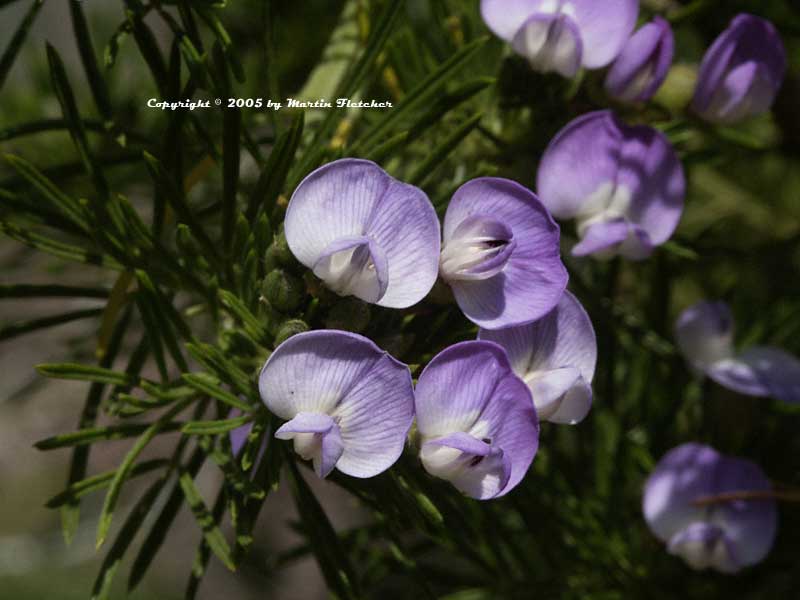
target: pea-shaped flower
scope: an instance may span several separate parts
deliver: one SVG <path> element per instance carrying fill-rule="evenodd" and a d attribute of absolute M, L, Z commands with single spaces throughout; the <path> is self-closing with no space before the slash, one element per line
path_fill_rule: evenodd
<path fill-rule="evenodd" d="M 668 22 L 661 17 L 657 17 L 638 30 L 627 42 L 611 68 L 606 78 L 605 85 L 608 94 L 619 101 L 629 103 L 644 102 L 653 97 L 666 78 L 673 60 L 675 44 L 673 32 Z"/>
<path fill-rule="evenodd" d="M 330 289 L 343 296 L 355 296 L 364 301 L 392 308 L 407 308 L 423 299 L 436 281 L 440 246 L 440 225 L 434 209 L 423 190 L 394 179 L 377 165 L 369 161 L 357 159 L 342 159 L 320 167 L 305 178 L 294 192 L 288 207 L 285 220 L 285 236 L 290 249 L 298 260 L 313 271 Z"/>
<path fill-rule="evenodd" d="M 655 535 L 665 543 L 669 552 L 682 558 L 694 569 L 712 568 L 723 573 L 733 573 L 763 560 L 773 545 L 777 527 L 777 509 L 775 500 L 771 497 L 772 486 L 759 466 L 750 461 L 721 455 L 711 447 L 695 443 L 687 443 L 671 450 L 660 461 L 646 483 L 643 501 L 643 512 L 648 525 Z"/>
<path fill-rule="evenodd" d="M 543 318 L 531 324 L 491 331 L 483 329 L 479 332 L 479 339 L 496 342 L 507 351 L 513 371 L 525 381 L 531 391 L 539 419 L 561 424 L 575 424 L 584 419 L 592 406 L 592 390 L 591 386 L 597 359 L 597 347 L 595 334 L 591 321 L 582 306 L 572 294 L 566 291 L 556 308 Z"/>
<path fill-rule="evenodd" d="M 638 0 L 606 0 L 601 3 L 596 0 L 481 0 L 481 14 L 486 24 L 497 36 L 512 44 L 515 52 L 527 59 L 534 70 L 541 72 L 556 72 L 567 78 L 573 77 L 581 67 L 596 69 L 608 65 L 620 52 L 635 26 L 639 10 Z"/>
<path fill-rule="evenodd" d="M 627 126 L 609 111 L 598 111 L 579 117 L 570 123 L 552 140 L 543 157 L 538 170 L 538 192 L 543 203 L 557 219 L 576 219 L 580 242 L 571 250 L 574 256 L 594 255 L 601 258 L 619 255 L 639 261 L 649 256 L 657 246 L 667 241 L 675 230 L 682 214 L 685 191 L 685 179 L 682 166 L 670 143 L 661 133 L 647 126 Z"/>
<path fill-rule="evenodd" d="M 767 346 L 754 346 L 737 353 L 733 344 L 734 322 L 730 309 L 725 303 L 702 301 L 688 308 L 678 318 L 675 328 L 676 340 L 681 351 L 695 371 L 706 375 L 722 386 L 745 395 L 771 397 L 790 403 L 800 403 L 800 360 L 778 348 Z"/>
<path fill-rule="evenodd" d="M 394 464 L 401 454 L 413 419 L 414 403 L 411 377 L 408 367 L 396 360 L 363 336 L 335 330 L 322 330 L 297 334 L 280 345 L 265 363 L 259 378 L 259 389 L 262 399 L 270 411 L 287 422 L 276 431 L 275 438 L 293 441 L 295 450 L 304 460 L 312 460 L 316 474 L 325 478 L 335 467 L 345 474 L 362 478 L 371 477 L 384 471 Z"/>
<path fill-rule="evenodd" d="M 558 302 L 567 284 L 568 275 L 559 255 L 559 228 L 534 193 L 513 181 L 497 178 L 479 178 L 466 183 L 456 191 L 446 211 L 440 267 L 441 276 L 450 286 L 461 309 L 468 318 L 481 327 L 492 329 L 531 322 L 548 313 Z"/>
<path fill-rule="evenodd" d="M 538 448 L 539 427 L 530 392 L 524 382 L 513 373 L 506 354 L 500 346 L 486 341 L 468 341 L 449 347 L 432 359 L 420 376 L 415 391 L 415 404 L 421 448 L 420 455 L 423 466 L 430 474 L 447 480 L 466 495 L 478 499 L 489 499 L 504 495 L 516 486 L 526 473 Z"/>
<path fill-rule="evenodd" d="M 698 82 L 692 103 L 693 110 L 706 120 L 717 123 L 730 124 L 765 112 L 769 110 L 779 90 L 786 72 L 786 54 L 780 35 L 771 22 L 749 14 L 740 14 L 734 18 L 728 28 L 717 38 L 704 57 L 699 71 Z"/>

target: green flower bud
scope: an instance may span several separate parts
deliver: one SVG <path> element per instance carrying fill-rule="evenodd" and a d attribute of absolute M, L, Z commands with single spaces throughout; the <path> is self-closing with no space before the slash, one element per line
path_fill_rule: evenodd
<path fill-rule="evenodd" d="M 339 299 L 325 318 L 324 323 L 327 328 L 349 331 L 356 333 L 361 333 L 366 329 L 370 321 L 371 311 L 369 304 L 361 300 L 354 297 L 347 297 Z"/>
<path fill-rule="evenodd" d="M 310 330 L 308 324 L 301 320 L 297 319 L 291 319 L 286 321 L 279 327 L 275 337 L 275 347 L 276 347 L 294 335 L 300 333 Z"/>
<path fill-rule="evenodd" d="M 284 270 L 276 269 L 267 274 L 262 283 L 262 294 L 272 307 L 281 312 L 288 313 L 292 312 L 299 308 L 305 298 L 305 286 L 302 279 Z"/>

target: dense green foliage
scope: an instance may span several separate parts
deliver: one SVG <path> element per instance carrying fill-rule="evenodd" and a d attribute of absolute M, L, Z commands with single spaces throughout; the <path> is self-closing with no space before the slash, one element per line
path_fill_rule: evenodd
<path fill-rule="evenodd" d="M 179 510 L 190 509 L 198 525 L 196 555 L 186 559 L 187 597 L 194 597 L 210 559 L 234 569 L 246 559 L 257 517 L 269 527 L 269 502 L 283 471 L 296 503 L 306 544 L 272 562 L 274 567 L 313 552 L 332 593 L 341 598 L 416 597 L 467 600 L 504 597 L 579 598 L 789 598 L 800 586 L 797 563 L 800 510 L 784 504 L 776 546 L 765 562 L 735 577 L 693 572 L 667 553 L 646 528 L 640 510 L 642 482 L 660 456 L 679 443 L 696 439 L 758 462 L 775 482 L 800 487 L 798 411 L 773 401 L 744 398 L 692 377 L 671 341 L 674 316 L 694 300 L 709 297 L 730 300 L 740 326 L 737 339 L 775 344 L 800 355 L 800 12 L 791 0 L 643 2 L 643 18 L 659 12 L 674 21 L 680 63 L 653 104 L 621 111 L 627 121 L 649 123 L 667 133 L 683 159 L 690 181 L 686 213 L 674 239 L 644 263 L 566 259 L 571 289 L 587 307 L 597 331 L 600 351 L 594 408 L 588 420 L 574 428 L 543 425 L 539 455 L 525 481 L 505 499 L 483 503 L 465 499 L 446 483 L 427 476 L 409 451 L 392 470 L 368 481 L 331 475 L 371 513 L 368 525 L 337 533 L 300 472 L 307 470 L 284 442 L 272 441 L 255 477 L 250 476 L 262 439 L 278 422 L 261 405 L 254 377 L 274 346 L 294 332 L 327 327 L 359 331 L 418 371 L 440 349 L 477 333 L 442 287 L 411 310 L 389 310 L 334 296 L 293 260 L 280 231 L 287 199 L 302 177 L 322 163 L 347 155 L 373 159 L 398 178 L 423 187 L 441 214 L 458 185 L 482 174 L 500 174 L 534 188 L 537 160 L 555 132 L 581 113 L 607 106 L 600 73 L 588 73 L 574 82 L 534 73 L 487 32 L 472 0 L 259 1 L 124 0 L 124 9 L 89 24 L 83 11 L 91 2 L 68 2 L 79 62 L 67 64 L 56 48 L 26 47 L 25 36 L 43 2 L 0 0 L 32 7 L 0 58 L 0 139 L 5 159 L 0 167 L 0 231 L 56 259 L 115 274 L 113 288 L 77 288 L 54 273 L 52 286 L 1 286 L 0 298 L 75 296 L 107 299 L 104 307 L 0 324 L 0 341 L 76 319 L 94 319 L 99 331 L 96 363 L 39 365 L 43 376 L 92 382 L 75 430 L 38 442 L 37 448 L 73 453 L 65 490 L 47 504 L 60 509 L 68 541 L 77 527 L 81 497 L 91 493 L 106 494 L 96 538 L 106 557 L 92 596 L 105 597 L 124 557 L 131 587 L 145 577 Z M 684 112 L 695 67 L 708 43 L 742 9 L 774 20 L 790 52 L 790 74 L 773 114 L 735 128 L 712 128 Z M 216 109 L 213 98 L 389 99 L 392 110 Z M 129 439 L 129 451 L 115 472 L 88 473 L 90 450 L 109 439 Z M 217 497 L 203 498 L 193 479 L 207 461 L 225 475 Z M 157 473 L 127 516 L 115 511 L 132 478 Z M 148 100 L 211 99 L 209 109 L 164 111 L 146 107 Z M 153 438 L 180 430 L 173 452 L 159 459 L 139 458 Z M 232 459 L 227 431 L 251 421 L 255 424 L 241 460 Z M 31 61 L 27 71 L 10 70 L 22 56 Z M 111 425 L 97 425 L 100 412 L 112 417 Z"/>

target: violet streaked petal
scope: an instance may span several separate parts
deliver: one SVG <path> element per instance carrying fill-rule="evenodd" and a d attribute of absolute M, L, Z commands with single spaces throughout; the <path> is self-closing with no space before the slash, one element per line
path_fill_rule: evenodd
<path fill-rule="evenodd" d="M 307 176 L 294 192 L 287 211 L 285 222 L 286 238 L 290 248 L 299 261 L 310 268 L 315 268 L 320 259 L 336 242 L 366 237 L 385 256 L 387 276 L 384 294 L 375 303 L 386 307 L 404 308 L 421 300 L 430 290 L 437 277 L 440 243 L 438 218 L 426 195 L 418 188 L 402 183 L 391 177 L 376 164 L 366 160 L 342 159 L 323 166 Z M 330 281 L 325 282 L 335 289 L 345 287 L 330 273 Z"/>
<path fill-rule="evenodd" d="M 615 61 L 606 78 L 605 87 L 610 96 L 624 102 L 643 102 L 650 99 L 665 80 L 674 56 L 674 36 L 668 22 L 659 16 L 651 22 L 646 24 L 631 37 Z"/>
<path fill-rule="evenodd" d="M 530 322 L 546 314 L 557 304 L 566 286 L 568 276 L 559 254 L 559 228 L 532 192 L 512 181 L 498 178 L 479 178 L 466 183 L 454 195 L 448 207 L 444 223 L 444 246 L 446 251 L 450 242 L 456 238 L 456 231 L 463 222 L 477 214 L 489 214 L 496 221 L 511 230 L 516 243 L 502 271 L 490 278 L 478 281 L 448 280 L 446 272 L 442 274 L 451 287 L 461 309 L 470 320 L 485 328 L 497 328 Z"/>
<path fill-rule="evenodd" d="M 259 376 L 259 389 L 263 400 L 271 412 L 293 424 L 287 424 L 278 432 L 284 434 L 310 435 L 310 428 L 303 413 L 312 413 L 322 426 L 329 421 L 335 424 L 336 431 L 328 441 L 332 446 L 327 450 L 320 445 L 320 473 L 328 469 L 330 457 L 337 453 L 337 436 L 341 438 L 342 451 L 335 464 L 342 472 L 358 477 L 372 476 L 390 467 L 401 454 L 413 417 L 413 392 L 409 369 L 362 336 L 340 331 L 312 331 L 293 336 L 274 350 Z M 307 431 L 291 431 L 298 428 L 296 418 L 302 419 Z"/>
<path fill-rule="evenodd" d="M 592 404 L 591 382 L 594 374 L 597 358 L 597 342 L 591 320 L 575 297 L 570 292 L 565 292 L 557 307 L 542 319 L 526 325 L 496 330 L 480 329 L 479 339 L 493 341 L 501 345 L 507 352 L 514 372 L 526 382 L 531 389 L 539 418 L 553 422 L 575 424 L 585 417 Z M 556 395 L 535 388 L 547 385 L 552 391 L 555 377 L 571 372 L 569 386 L 554 386 L 560 388 L 560 393 Z"/>
<path fill-rule="evenodd" d="M 735 556 L 735 549 L 726 536 L 722 528 L 703 522 L 696 522 L 675 534 L 669 541 L 667 546 L 669 553 L 681 557 L 692 569 L 699 570 L 713 568 L 723 573 L 733 573 L 739 570 L 739 564 Z"/>
<path fill-rule="evenodd" d="M 701 301 L 684 310 L 679 316 L 675 325 L 675 336 L 678 347 L 691 366 L 698 372 L 704 372 L 714 364 L 723 360 L 733 358 L 734 354 L 733 341 L 733 318 L 728 305 L 723 302 Z"/>
<path fill-rule="evenodd" d="M 538 424 L 530 393 L 525 385 L 512 371 L 506 354 L 500 346 L 490 342 L 474 341 L 454 345 L 435 356 L 419 377 L 415 401 L 418 429 L 425 452 L 424 460 L 432 461 L 431 470 L 443 472 L 458 479 L 457 487 L 469 495 L 483 499 L 505 494 L 519 482 L 529 467 L 538 447 Z M 478 442 L 492 448 L 487 455 L 493 459 L 475 462 L 469 470 L 458 462 L 465 449 Z M 443 438 L 448 440 L 448 444 L 425 445 Z M 499 475 L 501 469 L 508 472 L 508 480 L 501 486 L 505 477 Z M 467 434 L 474 442 L 463 436 L 453 434 Z"/>
<path fill-rule="evenodd" d="M 778 348 L 768 347 L 752 347 L 745 350 L 738 356 L 718 361 L 708 368 L 707 373 L 715 381 L 725 387 L 746 395 L 770 397 L 789 403 L 800 403 L 800 360 Z"/>
<path fill-rule="evenodd" d="M 517 53 L 526 58 L 535 71 L 544 73 L 555 72 L 567 78 L 573 78 L 580 68 L 582 60 L 582 41 L 576 24 L 570 17 L 563 14 L 540 14 L 532 15 L 521 27 L 513 38 L 513 48 Z"/>
<path fill-rule="evenodd" d="M 734 18 L 729 26 L 715 41 L 704 56 L 698 77 L 698 83 L 692 103 L 693 109 L 704 118 L 713 122 L 731 123 L 766 111 L 776 96 L 786 72 L 786 52 L 778 32 L 770 21 L 748 14 L 740 14 Z"/>

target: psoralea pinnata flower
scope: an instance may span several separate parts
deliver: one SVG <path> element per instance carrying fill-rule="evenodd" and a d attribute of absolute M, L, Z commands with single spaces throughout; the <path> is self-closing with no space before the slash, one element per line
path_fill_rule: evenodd
<path fill-rule="evenodd" d="M 567 284 L 568 275 L 559 255 L 560 230 L 535 194 L 514 181 L 487 177 L 469 181 L 458 189 L 450 202 L 445 216 L 440 271 L 442 278 L 449 284 L 460 307 L 466 316 L 481 327 L 492 329 L 531 322 L 548 313 L 558 302 Z"/>
<path fill-rule="evenodd" d="M 770 396 L 786 402 L 800 403 L 800 360 L 778 348 L 766 346 L 754 346 L 737 353 L 733 343 L 734 324 L 730 309 L 725 303 L 702 301 L 688 308 L 678 318 L 675 328 L 676 340 L 681 351 L 695 371 L 706 375 L 721 385 L 742 394 L 757 396 Z"/>
<path fill-rule="evenodd" d="M 466 495 L 478 499 L 489 499 L 503 495 L 516 486 L 526 473 L 538 448 L 539 426 L 530 392 L 524 382 L 513 373 L 505 351 L 494 343 L 483 341 L 468 341 L 449 347 L 432 359 L 420 376 L 415 391 L 415 405 L 421 446 L 420 455 L 423 466 L 430 474 L 447 480 Z"/>
<path fill-rule="evenodd" d="M 775 500 L 770 497 L 772 486 L 760 467 L 751 461 L 722 455 L 711 447 L 695 443 L 687 443 L 671 450 L 660 461 L 646 483 L 643 502 L 644 517 L 653 533 L 666 544 L 669 552 L 684 559 L 689 566 L 695 569 L 713 568 L 724 573 L 733 573 L 763 560 L 773 546 L 777 525 L 777 509 Z"/>
<path fill-rule="evenodd" d="M 607 65 L 617 57 L 634 28 L 637 19 L 639 6 L 638 0 L 606 0 L 602 2 L 595 0 L 481 0 L 481 14 L 488 27 L 499 37 L 512 44 L 515 52 L 527 59 L 534 70 L 542 72 L 556 72 L 566 77 L 573 77 L 581 67 L 596 69 Z"/>
<path fill-rule="evenodd" d="M 595 334 L 591 321 L 582 306 L 572 294 L 566 291 L 556 308 L 541 319 L 531 324 L 497 330 L 480 330 L 479 339 L 496 342 L 506 350 L 513 370 L 530 388 L 539 419 L 562 424 L 575 424 L 584 419 L 592 406 L 592 390 L 591 386 L 597 359 L 597 347 Z"/>
<path fill-rule="evenodd" d="M 394 179 L 376 164 L 361 159 L 342 159 L 320 167 L 305 178 L 294 192 L 288 207 L 285 220 L 285 233 L 288 245 L 297 259 L 315 273 L 332 290 L 343 296 L 353 296 L 370 303 L 392 308 L 405 308 L 418 302 L 428 294 L 436 280 L 440 245 L 440 225 L 433 206 L 422 190 Z"/>
<path fill-rule="evenodd" d="M 747 14 L 740 14 L 734 18 L 729 26 L 715 41 L 706 54 L 700 68 L 697 86 L 692 103 L 694 111 L 708 121 L 729 124 L 769 111 L 785 76 L 787 63 L 785 50 L 779 34 L 772 23 L 762 18 Z"/>
<path fill-rule="evenodd" d="M 250 422 L 229 432 L 229 439 L 233 456 L 238 458 L 244 447 L 253 428 L 254 423 Z M 269 430 L 265 431 L 259 448 L 250 470 L 250 477 L 254 478 L 267 448 L 269 437 Z M 229 418 L 234 418 L 239 416 L 243 413 L 237 409 L 233 409 L 229 414 Z"/>
<path fill-rule="evenodd" d="M 644 102 L 653 97 L 666 78 L 674 57 L 674 35 L 668 22 L 659 16 L 637 31 L 628 41 L 612 66 L 606 78 L 605 85 L 608 94 L 621 102 Z"/>
<path fill-rule="evenodd" d="M 363 336 L 335 330 L 321 330 L 297 334 L 280 345 L 265 363 L 259 378 L 259 388 L 262 399 L 270 411 L 287 422 L 276 431 L 275 438 L 293 441 L 295 450 L 303 459 L 312 460 L 316 473 L 321 477 L 327 476 L 334 467 L 346 474 L 362 478 L 371 477 L 384 471 L 394 464 L 401 454 L 413 419 L 414 403 L 411 377 L 408 367 L 392 357 Z"/>
<path fill-rule="evenodd" d="M 609 111 L 598 111 L 581 116 L 570 123 L 551 141 L 540 163 L 538 174 L 538 192 L 542 202 L 557 219 L 576 219 L 580 241 L 571 251 L 576 256 L 594 255 L 600 257 L 619 255 L 636 260 L 647 258 L 655 247 L 667 241 L 675 230 L 682 214 L 685 190 L 685 179 L 682 166 L 674 150 L 664 135 L 649 126 L 627 126 Z"/>

